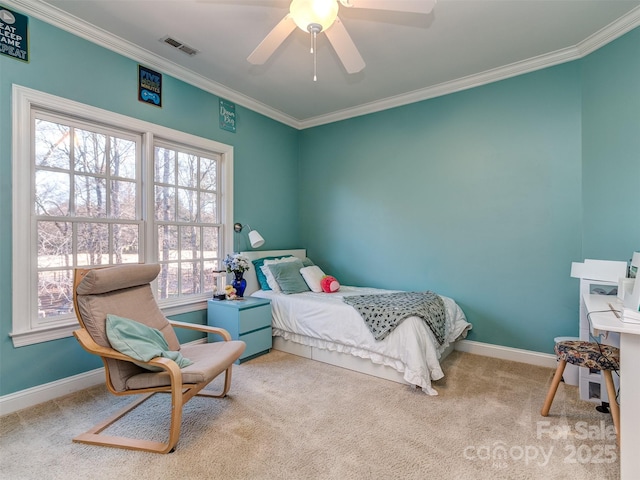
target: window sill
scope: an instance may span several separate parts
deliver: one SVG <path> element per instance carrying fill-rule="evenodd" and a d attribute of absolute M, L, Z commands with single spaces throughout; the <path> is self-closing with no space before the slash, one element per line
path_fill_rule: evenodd
<path fill-rule="evenodd" d="M 72 332 L 80 327 L 76 321 L 72 321 L 67 324 L 55 326 L 56 327 L 47 327 L 40 329 L 33 329 L 29 331 L 9 334 L 12 339 L 14 347 L 15 348 L 36 344 L 68 337 L 72 336 Z"/>
<path fill-rule="evenodd" d="M 73 331 L 79 328 L 78 322 L 74 320 L 65 324 L 30 330 L 26 332 L 10 333 L 9 335 L 12 339 L 14 348 L 37 344 L 69 337 L 73 336 Z M 162 313 L 167 317 L 195 311 L 203 310 L 207 308 L 207 298 L 184 304 L 178 304 L 161 306 Z"/>

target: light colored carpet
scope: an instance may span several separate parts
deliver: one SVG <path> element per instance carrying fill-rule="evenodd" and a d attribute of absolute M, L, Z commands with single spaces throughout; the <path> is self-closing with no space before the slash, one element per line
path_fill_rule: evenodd
<path fill-rule="evenodd" d="M 611 416 L 597 412 L 592 404 L 578 400 L 577 388 L 561 384 L 548 418 L 539 415 L 553 370 L 457 352 L 453 352 L 442 364 L 447 377 L 433 384 L 441 395 L 432 397 L 412 388 L 277 351 L 235 367 L 230 395 L 224 399 L 194 398 L 185 407 L 180 440 L 174 453 L 163 455 L 71 443 L 71 439 L 130 401 L 131 397 L 114 397 L 101 385 L 0 418 L 0 479 L 30 479 L 421 479 L 619 479 L 619 453 L 614 440 L 594 438 L 612 430 Z M 163 440 L 168 427 L 169 396 L 158 395 L 111 428 L 113 432 Z"/>

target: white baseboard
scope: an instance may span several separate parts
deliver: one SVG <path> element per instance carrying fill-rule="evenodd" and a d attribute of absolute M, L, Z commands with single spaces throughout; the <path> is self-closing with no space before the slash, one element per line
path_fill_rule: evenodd
<path fill-rule="evenodd" d="M 555 369 L 557 365 L 556 355 L 508 347 L 490 344 L 469 340 L 462 340 L 455 343 L 455 349 L 459 351 L 522 363 L 551 368 Z"/>
<path fill-rule="evenodd" d="M 72 393 L 100 384 L 104 382 L 104 367 L 20 391 L 0 397 L 0 415 L 5 415 Z M 556 359 L 555 355 L 489 344 L 468 340 L 457 341 L 455 349 L 463 352 L 551 368 L 556 368 Z"/>
<path fill-rule="evenodd" d="M 0 397 L 0 416 L 9 414 L 25 408 L 29 407 L 100 384 L 105 384 L 105 372 L 104 367 L 100 368 L 62 379 L 33 387 Z M 187 345 L 192 344 L 205 343 L 207 339 L 203 338 L 186 343 Z"/>
<path fill-rule="evenodd" d="M 23 390 L 0 397 L 0 415 L 4 415 L 51 400 L 72 393 L 100 384 L 105 384 L 105 376 L 104 367 L 93 370 L 59 380 Z"/>

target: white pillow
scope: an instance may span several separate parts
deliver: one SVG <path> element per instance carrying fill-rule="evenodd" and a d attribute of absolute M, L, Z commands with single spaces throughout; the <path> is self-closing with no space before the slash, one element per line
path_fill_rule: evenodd
<path fill-rule="evenodd" d="M 314 265 L 300 269 L 300 273 L 309 287 L 312 291 L 317 293 L 322 292 L 321 283 L 321 279 L 326 275 L 318 266 Z"/>
<path fill-rule="evenodd" d="M 276 292 L 281 292 L 282 290 L 276 280 L 269 268 L 269 264 L 274 264 L 286 262 L 291 262 L 299 259 L 294 256 L 292 257 L 282 257 L 284 258 L 265 260 L 262 267 L 260 268 L 265 276 L 267 283 L 272 290 Z"/>
<path fill-rule="evenodd" d="M 264 260 L 263 265 L 267 265 L 272 264 L 284 262 L 290 262 L 298 260 L 301 260 L 297 257 L 293 256 L 288 256 L 290 257 L 285 257 L 274 259 L 270 259 Z"/>

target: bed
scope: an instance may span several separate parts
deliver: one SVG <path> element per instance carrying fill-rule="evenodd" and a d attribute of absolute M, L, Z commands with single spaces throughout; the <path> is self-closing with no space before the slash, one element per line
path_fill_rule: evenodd
<path fill-rule="evenodd" d="M 444 341 L 440 344 L 431 330 L 420 317 L 413 316 L 406 319 L 383 340 L 377 341 L 355 308 L 345 303 L 344 297 L 351 296 L 392 293 L 397 291 L 364 287 L 342 286 L 336 293 L 318 293 L 310 291 L 302 293 L 288 294 L 260 288 L 253 264 L 251 269 L 244 274 L 248 284 L 244 294 L 271 300 L 272 316 L 273 348 L 279 350 L 404 384 L 416 386 L 429 395 L 438 395 L 431 382 L 444 376 L 440 363 L 453 349 L 453 344 L 457 339 L 464 338 L 471 327 L 461 309 L 452 299 L 442 296 L 446 314 Z M 293 256 L 302 259 L 306 258 L 306 249 L 242 252 L 250 261 L 271 257 Z"/>

